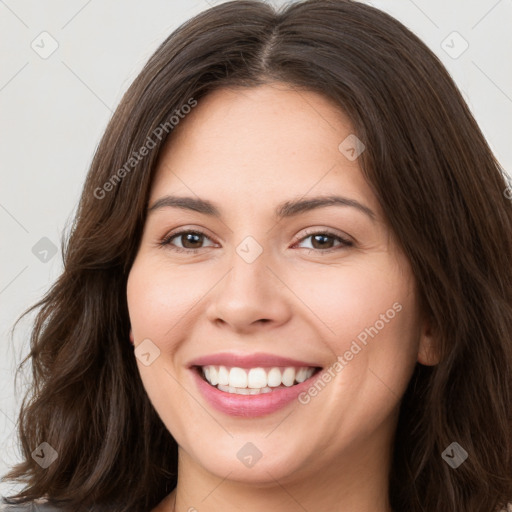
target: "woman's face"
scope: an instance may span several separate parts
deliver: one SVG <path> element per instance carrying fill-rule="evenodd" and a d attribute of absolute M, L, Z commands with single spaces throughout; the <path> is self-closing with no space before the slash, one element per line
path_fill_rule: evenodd
<path fill-rule="evenodd" d="M 421 319 L 411 267 L 397 246 L 376 199 L 359 168 L 350 122 L 327 99 L 313 92 L 296 92 L 281 83 L 246 89 L 220 89 L 207 96 L 180 123 L 161 156 L 150 195 L 149 210 L 139 250 L 129 276 L 127 290 L 130 318 L 140 375 L 151 402 L 180 447 L 180 456 L 189 464 L 218 477 L 251 482 L 285 481 L 349 463 L 354 473 L 386 460 L 396 424 L 398 406 L 418 359 L 422 362 L 422 351 L 428 335 Z M 329 196 L 341 198 L 329 205 L 320 202 Z M 202 378 L 203 367 L 212 385 Z M 221 380 L 224 391 L 212 386 Z"/>

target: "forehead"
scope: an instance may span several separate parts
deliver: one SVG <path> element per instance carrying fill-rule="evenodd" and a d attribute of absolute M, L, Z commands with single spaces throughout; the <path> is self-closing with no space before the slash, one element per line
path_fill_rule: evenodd
<path fill-rule="evenodd" d="M 151 200 L 164 193 L 195 194 L 202 197 L 214 194 L 222 200 L 238 200 L 252 203 L 258 199 L 265 200 L 270 197 L 283 198 L 338 192 L 366 202 L 372 208 L 378 210 L 378 205 L 356 161 L 350 161 L 339 149 L 339 144 L 354 132 L 350 121 L 337 105 L 316 92 L 292 89 L 288 84 L 274 83 L 251 88 L 221 88 L 201 99 L 198 104 L 174 129 L 160 157 L 153 182 Z"/>

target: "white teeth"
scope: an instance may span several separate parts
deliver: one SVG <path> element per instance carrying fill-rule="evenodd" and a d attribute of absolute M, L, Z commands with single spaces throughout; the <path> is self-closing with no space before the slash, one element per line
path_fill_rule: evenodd
<path fill-rule="evenodd" d="M 254 368 L 249 371 L 248 376 L 248 388 L 262 388 L 267 386 L 267 376 L 265 370 L 262 368 Z"/>
<path fill-rule="evenodd" d="M 299 383 L 303 382 L 304 381 L 308 378 L 307 373 L 308 369 L 306 368 L 300 368 L 298 372 L 296 373 L 295 380 Z"/>
<path fill-rule="evenodd" d="M 221 366 L 220 365 L 218 372 L 218 384 L 221 385 L 225 385 L 225 386 L 229 385 L 229 373 L 226 368 L 227 367 Z"/>
<path fill-rule="evenodd" d="M 210 365 L 201 367 L 205 378 L 211 385 L 216 386 L 222 391 L 233 393 L 246 394 L 256 394 L 270 392 L 272 388 L 293 386 L 294 384 L 303 382 L 312 376 L 315 370 L 313 367 L 287 367 L 259 368 L 246 369 L 235 367 L 217 366 Z"/>
<path fill-rule="evenodd" d="M 209 369 L 210 370 L 209 375 L 209 380 L 210 384 L 215 385 L 219 384 L 218 383 L 218 371 L 216 367 L 211 366 Z"/>
<path fill-rule="evenodd" d="M 232 367 L 229 373 L 229 386 L 233 387 L 242 388 L 247 388 L 248 378 L 247 372 L 243 368 Z"/>
<path fill-rule="evenodd" d="M 278 368 L 272 368 L 268 373 L 268 386 L 272 387 L 276 387 L 280 385 L 282 377 L 281 372 Z"/>
<path fill-rule="evenodd" d="M 282 379 L 282 383 L 286 386 L 290 387 L 294 384 L 296 371 L 293 367 L 287 367 L 283 373 Z"/>
<path fill-rule="evenodd" d="M 251 394 L 251 395 L 263 393 L 268 393 L 272 391 L 270 387 L 266 387 L 259 389 L 237 388 L 229 386 L 217 385 L 218 389 L 222 391 L 234 394 Z"/>

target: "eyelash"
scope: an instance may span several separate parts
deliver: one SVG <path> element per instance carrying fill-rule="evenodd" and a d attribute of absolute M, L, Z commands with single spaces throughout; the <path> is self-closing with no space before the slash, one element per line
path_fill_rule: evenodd
<path fill-rule="evenodd" d="M 299 243 L 310 237 L 317 235 L 325 235 L 335 239 L 341 243 L 341 245 L 337 247 L 323 250 L 321 249 L 312 249 L 306 248 L 308 253 L 313 252 L 328 253 L 348 247 L 352 247 L 354 244 L 353 242 L 340 236 L 328 230 L 324 230 L 322 231 L 309 231 L 301 238 L 296 242 Z M 159 246 L 164 247 L 169 247 L 174 251 L 184 253 L 192 253 L 194 254 L 205 248 L 194 248 L 194 249 L 178 247 L 171 244 L 171 241 L 175 238 L 185 234 L 190 234 L 203 236 L 210 239 L 205 233 L 195 230 L 185 230 L 173 233 L 166 236 L 159 242 Z"/>

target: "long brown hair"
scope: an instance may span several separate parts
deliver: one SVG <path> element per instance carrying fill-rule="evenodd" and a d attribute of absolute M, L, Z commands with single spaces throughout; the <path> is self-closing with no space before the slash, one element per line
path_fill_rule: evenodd
<path fill-rule="evenodd" d="M 298 89 L 316 91 L 333 100 L 349 116 L 357 136 L 367 147 L 358 161 L 413 269 L 423 307 L 437 333 L 441 362 L 432 368 L 417 364 L 401 405 L 389 486 L 391 505 L 398 512 L 437 511 L 494 512 L 512 500 L 512 204 L 505 194 L 506 178 L 461 95 L 440 61 L 414 34 L 390 16 L 370 6 L 348 0 L 311 0 L 292 4 L 277 12 L 262 1 L 233 1 L 211 8 L 183 24 L 161 44 L 124 96 L 110 122 L 93 159 L 64 252 L 64 272 L 36 307 L 38 311 L 28 355 L 19 366 L 31 359 L 33 383 L 22 404 L 18 429 L 24 460 L 2 478 L 27 482 L 23 491 L 11 497 L 13 503 L 47 496 L 53 504 L 73 510 L 104 509 L 116 512 L 151 510 L 175 487 L 177 479 L 177 444 L 154 410 L 142 385 L 129 339 L 126 282 L 141 236 L 153 172 L 162 147 L 173 131 L 160 128 L 182 107 L 221 87 L 251 87 L 274 81 L 285 82 Z M 44 441 L 58 452 L 58 460 L 43 470 L 30 455 Z M 467 460 L 455 470 L 444 461 L 441 453 L 455 441 L 469 454 Z M 155 143 L 143 159 L 130 160 L 150 139 Z"/>

